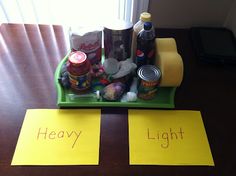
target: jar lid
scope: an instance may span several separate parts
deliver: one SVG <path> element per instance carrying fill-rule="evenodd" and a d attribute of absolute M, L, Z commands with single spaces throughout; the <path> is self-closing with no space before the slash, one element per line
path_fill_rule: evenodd
<path fill-rule="evenodd" d="M 78 65 L 82 64 L 86 61 L 87 57 L 85 53 L 80 51 L 74 51 L 76 52 L 72 52 L 69 56 L 69 59 L 68 59 L 71 64 Z"/>
<path fill-rule="evenodd" d="M 142 14 L 141 12 L 140 19 L 145 22 L 150 22 L 151 20 L 151 14 L 147 12 L 143 12 Z"/>

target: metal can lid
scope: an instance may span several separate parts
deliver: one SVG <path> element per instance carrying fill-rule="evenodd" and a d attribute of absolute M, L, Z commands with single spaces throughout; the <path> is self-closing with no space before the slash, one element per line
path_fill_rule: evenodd
<path fill-rule="evenodd" d="M 132 23 L 127 21 L 121 20 L 111 20 L 113 21 L 109 21 L 107 24 L 106 26 L 105 24 L 105 30 L 108 29 L 108 30 L 117 31 L 127 30 L 132 29 L 133 25 Z"/>
<path fill-rule="evenodd" d="M 72 52 L 69 56 L 69 62 L 72 64 L 79 65 L 84 63 L 87 58 L 86 54 L 84 52 L 78 51 L 74 51 L 76 52 Z"/>
<path fill-rule="evenodd" d="M 138 76 L 142 79 L 146 81 L 157 81 L 159 80 L 161 76 L 161 72 L 160 71 L 156 66 L 152 65 L 145 65 L 141 67 L 140 67 L 137 72 Z"/>

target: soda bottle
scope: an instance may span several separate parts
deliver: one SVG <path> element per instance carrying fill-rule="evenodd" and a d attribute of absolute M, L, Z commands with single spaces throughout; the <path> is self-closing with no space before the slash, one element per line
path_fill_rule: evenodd
<path fill-rule="evenodd" d="M 137 69 L 143 65 L 149 64 L 150 65 L 154 65 L 155 63 L 155 34 L 151 22 L 145 22 L 144 25 L 144 29 L 138 34 L 137 41 L 136 59 Z"/>
<path fill-rule="evenodd" d="M 151 14 L 147 12 L 144 12 L 140 14 L 140 18 L 138 22 L 133 26 L 133 30 L 132 43 L 132 49 L 131 56 L 134 62 L 135 62 L 137 46 L 137 37 L 139 33 L 143 28 L 145 22 L 151 22 Z"/>

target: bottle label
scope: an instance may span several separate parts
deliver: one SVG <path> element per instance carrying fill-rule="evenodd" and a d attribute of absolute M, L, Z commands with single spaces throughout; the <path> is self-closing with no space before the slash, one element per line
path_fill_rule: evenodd
<path fill-rule="evenodd" d="M 146 61 L 145 56 L 143 51 L 139 50 L 137 50 L 136 55 L 136 60 L 137 68 L 141 67 L 141 66 L 146 64 Z"/>

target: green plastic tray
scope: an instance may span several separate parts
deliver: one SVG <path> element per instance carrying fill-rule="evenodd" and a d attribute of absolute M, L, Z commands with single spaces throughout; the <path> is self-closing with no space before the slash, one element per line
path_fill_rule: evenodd
<path fill-rule="evenodd" d="M 175 107 L 174 103 L 174 99 L 176 88 L 174 87 L 159 87 L 155 98 L 151 100 L 145 100 L 139 99 L 135 102 L 113 102 L 101 100 L 97 100 L 96 98 L 77 98 L 73 100 L 69 98 L 68 94 L 73 94 L 73 92 L 69 89 L 64 89 L 59 82 L 59 80 L 61 68 L 66 61 L 67 61 L 69 53 L 61 60 L 61 61 L 58 65 L 56 71 L 55 70 L 54 80 L 57 92 L 57 103 L 58 107 L 62 108 L 65 107 L 119 107 L 140 108 L 173 108 Z M 103 58 L 104 60 L 104 55 Z"/>

